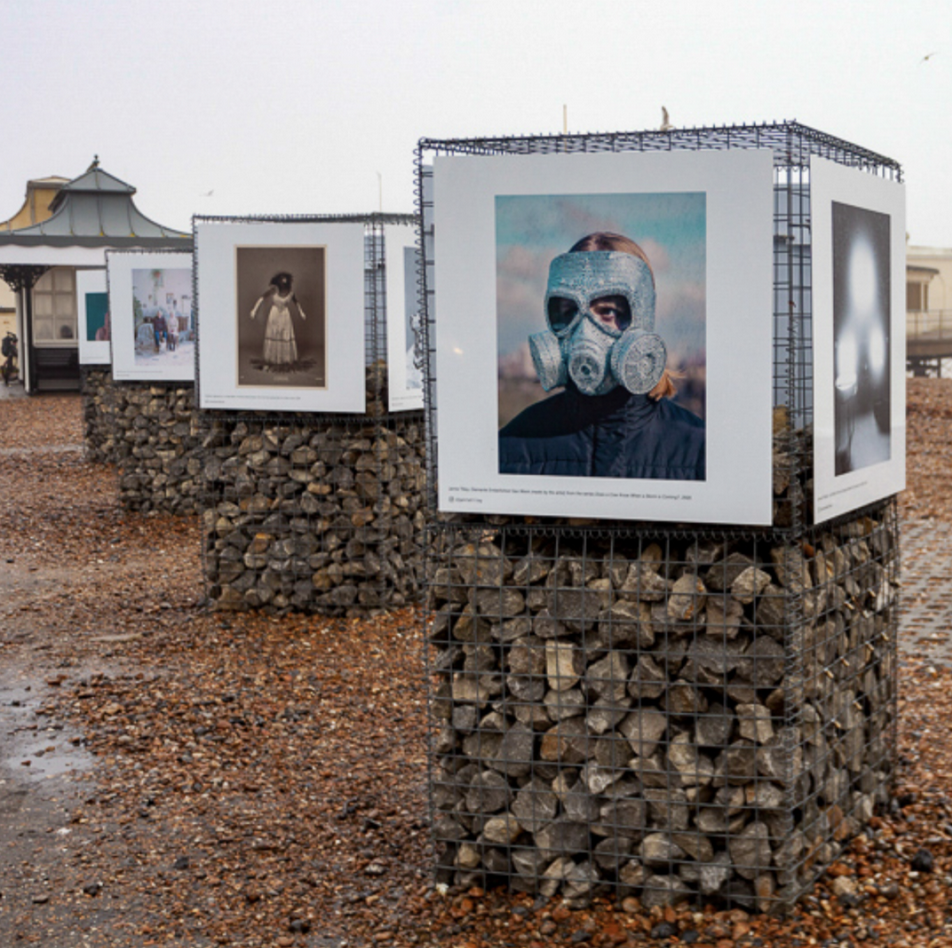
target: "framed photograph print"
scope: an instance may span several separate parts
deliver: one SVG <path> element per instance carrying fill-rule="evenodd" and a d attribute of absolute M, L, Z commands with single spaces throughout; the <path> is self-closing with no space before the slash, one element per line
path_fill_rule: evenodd
<path fill-rule="evenodd" d="M 772 155 L 766 150 L 466 157 L 437 157 L 434 161 L 434 251 L 440 294 L 436 336 L 439 505 L 445 511 L 711 523 L 766 524 L 771 523 Z"/>
<path fill-rule="evenodd" d="M 905 196 L 903 184 L 813 156 L 809 167 L 812 231 L 814 396 L 814 521 L 818 523 L 899 492 L 905 488 Z"/>
<path fill-rule="evenodd" d="M 195 238 L 199 316 L 199 403 L 201 408 L 362 413 L 365 409 L 364 300 L 364 224 L 269 220 L 195 221 Z"/>
<path fill-rule="evenodd" d="M 112 348 L 113 380 L 118 381 L 195 381 L 195 332 L 192 279 L 192 254 L 180 252 L 142 252 L 109 250 L 107 254 L 107 267 Z"/>
<path fill-rule="evenodd" d="M 416 244 L 417 233 L 414 226 L 388 225 L 384 229 L 386 280 L 388 364 L 388 406 L 390 412 L 423 409 L 423 373 L 418 364 L 422 348 L 421 327 L 422 316 L 418 296 L 417 274 L 419 253 Z M 416 341 L 421 338 L 421 350 L 417 350 Z"/>
<path fill-rule="evenodd" d="M 110 319 L 106 275 L 106 269 L 76 270 L 76 289 L 80 364 L 89 365 L 107 365 L 111 362 L 110 339 Z"/>

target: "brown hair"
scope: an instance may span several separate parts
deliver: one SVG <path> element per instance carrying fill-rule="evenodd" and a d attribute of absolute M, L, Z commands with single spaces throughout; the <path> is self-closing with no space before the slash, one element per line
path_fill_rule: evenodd
<path fill-rule="evenodd" d="M 596 232 L 583 237 L 570 248 L 569 252 L 613 251 L 628 253 L 643 261 L 647 266 L 654 283 L 654 276 L 650 261 L 641 247 L 634 241 L 623 235 L 611 232 Z M 656 401 L 664 397 L 673 398 L 677 393 L 677 388 L 674 380 L 681 377 L 680 373 L 670 370 L 666 367 L 661 378 L 654 388 L 648 393 L 648 397 Z"/>

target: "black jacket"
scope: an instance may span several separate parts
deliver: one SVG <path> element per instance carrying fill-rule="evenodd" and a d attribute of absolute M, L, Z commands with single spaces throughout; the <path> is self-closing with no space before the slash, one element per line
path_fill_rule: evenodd
<path fill-rule="evenodd" d="M 705 425 L 702 419 L 665 399 L 654 401 L 646 395 L 633 395 L 620 386 L 603 396 L 585 396 L 570 384 L 565 390 L 526 409 L 499 431 L 499 472 L 503 474 L 523 474 L 685 480 L 705 480 Z"/>

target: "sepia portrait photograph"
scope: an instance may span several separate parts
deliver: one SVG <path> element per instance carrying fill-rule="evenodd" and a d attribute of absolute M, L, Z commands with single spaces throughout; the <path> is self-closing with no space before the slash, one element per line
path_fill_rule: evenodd
<path fill-rule="evenodd" d="M 363 412 L 366 404 L 365 353 L 365 239 L 363 223 L 305 218 L 287 220 L 267 217 L 246 219 L 196 217 L 193 223 L 196 259 L 199 390 L 200 407 L 245 410 Z"/>
<path fill-rule="evenodd" d="M 274 386 L 324 388 L 327 384 L 326 361 L 326 309 L 325 246 L 237 246 L 236 252 L 237 307 L 237 386 Z"/>

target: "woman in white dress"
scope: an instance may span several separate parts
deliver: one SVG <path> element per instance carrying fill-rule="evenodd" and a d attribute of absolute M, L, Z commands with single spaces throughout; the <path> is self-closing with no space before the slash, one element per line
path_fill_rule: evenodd
<path fill-rule="evenodd" d="M 269 287 L 256 303 L 250 314 L 252 319 L 263 313 L 267 314 L 262 360 L 268 366 L 291 366 L 299 359 L 292 321 L 292 314 L 298 315 L 303 321 L 306 317 L 292 290 L 293 278 L 289 272 L 280 272 L 271 279 Z"/>

